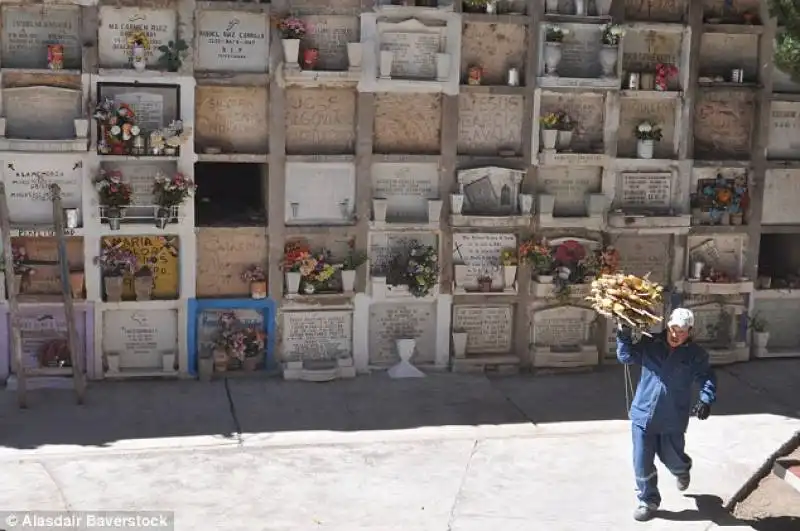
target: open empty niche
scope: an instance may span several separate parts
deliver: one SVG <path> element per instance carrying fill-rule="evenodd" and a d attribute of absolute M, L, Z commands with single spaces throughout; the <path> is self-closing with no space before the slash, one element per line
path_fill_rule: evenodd
<path fill-rule="evenodd" d="M 195 197 L 196 226 L 262 226 L 266 224 L 266 165 L 260 164 L 230 163 L 197 163 L 195 170 L 195 179 L 197 186 Z"/>
<path fill-rule="evenodd" d="M 759 277 L 770 277 L 769 286 L 774 289 L 800 288 L 800 234 L 762 234 L 761 239 L 758 264 Z"/>

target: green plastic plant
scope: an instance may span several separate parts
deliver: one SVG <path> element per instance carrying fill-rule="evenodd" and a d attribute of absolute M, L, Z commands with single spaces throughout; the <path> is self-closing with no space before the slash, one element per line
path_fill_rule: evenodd
<path fill-rule="evenodd" d="M 188 45 L 183 39 L 178 39 L 174 41 L 170 40 L 166 45 L 159 46 L 158 49 L 162 54 L 158 60 L 158 64 L 170 72 L 177 72 L 180 68 L 187 55 Z"/>

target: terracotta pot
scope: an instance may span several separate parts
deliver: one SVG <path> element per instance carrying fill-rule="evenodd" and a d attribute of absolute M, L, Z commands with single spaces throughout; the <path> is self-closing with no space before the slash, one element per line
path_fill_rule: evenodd
<path fill-rule="evenodd" d="M 263 299 L 267 298 L 267 281 L 254 281 L 250 283 L 250 291 L 252 299 Z"/>
<path fill-rule="evenodd" d="M 70 272 L 69 277 L 70 285 L 73 299 L 82 299 L 83 297 L 85 274 L 84 272 Z"/>
<path fill-rule="evenodd" d="M 103 278 L 107 302 L 118 302 L 122 301 L 124 281 L 122 276 L 107 276 Z"/>

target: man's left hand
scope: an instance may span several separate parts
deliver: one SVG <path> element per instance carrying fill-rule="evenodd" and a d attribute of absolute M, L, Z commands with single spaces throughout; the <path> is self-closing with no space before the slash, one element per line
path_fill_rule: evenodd
<path fill-rule="evenodd" d="M 698 401 L 693 407 L 691 411 L 691 415 L 696 416 L 699 420 L 704 420 L 708 418 L 710 414 L 711 406 L 702 401 Z"/>

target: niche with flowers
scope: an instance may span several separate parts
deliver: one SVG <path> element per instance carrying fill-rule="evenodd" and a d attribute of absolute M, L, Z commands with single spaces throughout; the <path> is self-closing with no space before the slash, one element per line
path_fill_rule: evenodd
<path fill-rule="evenodd" d="M 352 279 L 347 271 L 353 272 L 366 261 L 366 254 L 356 250 L 353 240 L 342 239 L 337 240 L 330 237 L 317 237 L 289 238 L 285 246 L 283 268 L 286 278 L 286 291 L 288 296 L 297 295 L 318 295 L 343 293 L 349 293 L 353 291 Z"/>
<path fill-rule="evenodd" d="M 718 169 L 712 170 L 702 168 L 694 170 L 696 185 L 690 196 L 690 202 L 692 218 L 692 225 L 732 225 L 736 226 L 746 224 L 750 201 L 750 195 L 748 183 L 748 174 L 746 169 Z"/>

